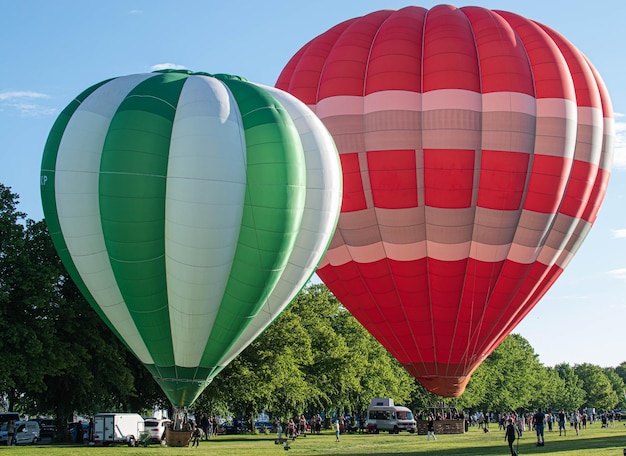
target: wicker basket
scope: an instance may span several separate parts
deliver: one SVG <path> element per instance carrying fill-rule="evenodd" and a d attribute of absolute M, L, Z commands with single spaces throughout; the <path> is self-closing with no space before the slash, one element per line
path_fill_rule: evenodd
<path fill-rule="evenodd" d="M 188 447 L 192 435 L 191 431 L 185 430 L 172 430 L 168 428 L 166 430 L 166 443 L 168 447 Z"/>

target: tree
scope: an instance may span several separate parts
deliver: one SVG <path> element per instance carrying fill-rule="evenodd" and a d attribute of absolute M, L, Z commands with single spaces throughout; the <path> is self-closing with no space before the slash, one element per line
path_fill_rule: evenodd
<path fill-rule="evenodd" d="M 528 409 L 548 405 L 541 402 L 546 399 L 539 393 L 545 386 L 553 383 L 527 340 L 517 334 L 512 334 L 503 341 L 475 372 L 467 387 L 469 399 L 479 400 L 473 404 L 462 402 L 466 407 L 472 405 L 484 411 L 499 411 Z M 477 381 L 476 387 L 472 384 Z"/>
<path fill-rule="evenodd" d="M 546 368 L 539 362 L 538 358 L 529 342 L 518 334 L 511 334 L 498 346 L 476 370 L 468 384 L 465 393 L 459 398 L 454 401 L 459 408 L 482 411 L 505 411 L 509 410 L 522 411 L 534 410 L 539 407 L 548 408 L 555 400 L 562 382 L 555 373 Z"/>
<path fill-rule="evenodd" d="M 552 405 L 553 410 L 563 410 L 567 411 L 578 410 L 584 403 L 586 395 L 582 382 L 570 365 L 565 362 L 555 366 L 554 370 L 558 376 L 562 381 L 558 388 L 555 400 Z"/>
<path fill-rule="evenodd" d="M 36 223 L 26 218 L 25 214 L 17 211 L 18 195 L 11 192 L 10 189 L 0 184 L 0 334 L 0 348 L 3 360 L 0 367 L 0 392 L 7 396 L 10 410 L 23 409 L 28 403 L 28 398 L 22 397 L 25 391 L 43 391 L 46 387 L 44 378 L 47 373 L 57 369 L 55 358 L 48 357 L 48 348 L 53 344 L 54 324 L 48 317 L 51 313 L 50 298 L 54 291 L 53 285 L 50 280 L 53 268 L 47 260 L 45 228 L 42 223 Z"/>
<path fill-rule="evenodd" d="M 491 373 L 493 369 L 490 364 L 483 362 L 472 375 L 470 380 L 467 385 L 464 393 L 459 397 L 455 401 L 457 407 L 463 410 L 486 411 L 490 409 L 487 398 L 490 388 L 492 388 Z"/>
<path fill-rule="evenodd" d="M 615 372 L 626 384 L 626 361 L 625 361 L 615 368 Z"/>
<path fill-rule="evenodd" d="M 591 364 L 586 363 L 574 366 L 574 371 L 583 383 L 583 388 L 587 394 L 586 400 L 583 405 L 586 407 L 593 407 L 599 410 L 611 410 L 618 402 L 618 398 L 609 380 L 603 371 L 601 367 Z"/>
<path fill-rule="evenodd" d="M 356 412 L 365 410 L 373 397 L 391 397 L 398 403 L 408 403 L 415 388 L 414 380 L 399 364 L 356 320 L 337 300 L 323 284 L 315 284 L 306 288 L 297 296 L 289 310 L 300 315 L 310 336 L 314 362 L 306 367 L 306 375 L 309 391 L 315 392 L 318 397 L 310 397 L 307 410 L 328 411 L 335 409 L 341 412 Z"/>
<path fill-rule="evenodd" d="M 617 373 L 615 368 L 609 368 L 604 368 L 603 371 L 612 386 L 613 391 L 615 392 L 618 400 L 618 402 L 611 407 L 618 408 L 622 409 L 626 407 L 626 400 L 625 396 L 626 392 L 626 386 L 624 381 Z"/>

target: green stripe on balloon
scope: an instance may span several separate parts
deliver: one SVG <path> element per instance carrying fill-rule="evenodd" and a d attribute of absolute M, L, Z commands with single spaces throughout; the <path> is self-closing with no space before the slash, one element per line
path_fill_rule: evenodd
<path fill-rule="evenodd" d="M 40 179 L 42 204 L 44 210 L 45 220 L 53 243 L 68 273 L 80 291 L 100 317 L 121 341 L 130 349 L 126 343 L 98 305 L 83 281 L 68 250 L 65 240 L 62 233 L 57 208 L 55 186 L 56 163 L 60 144 L 71 118 L 81 105 L 83 101 L 99 88 L 113 79 L 109 79 L 95 84 L 84 91 L 73 100 L 68 105 L 60 114 L 53 125 L 46 142 L 43 154 Z"/>
<path fill-rule="evenodd" d="M 248 82 L 217 75 L 233 94 L 242 116 L 247 150 L 247 189 L 240 235 L 231 274 L 207 345 L 209 348 L 202 357 L 201 366 L 218 369 L 222 357 L 236 341 L 265 302 L 278 281 L 286 265 L 300 226 L 304 208 L 306 185 L 304 154 L 295 125 L 279 103 L 263 89 Z"/>
<path fill-rule="evenodd" d="M 112 269 L 119 288 L 135 324 L 157 366 L 174 366 L 168 309 L 165 262 L 165 200 L 167 168 L 171 134 L 178 99 L 187 75 L 175 74 L 159 74 L 137 85 L 122 102 L 113 118 L 105 140 L 100 168 L 99 197 L 102 227 Z"/>

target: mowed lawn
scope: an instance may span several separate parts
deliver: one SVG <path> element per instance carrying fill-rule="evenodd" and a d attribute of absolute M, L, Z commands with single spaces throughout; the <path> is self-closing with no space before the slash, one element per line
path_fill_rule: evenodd
<path fill-rule="evenodd" d="M 200 455 L 236 456 L 247 455 L 368 455 L 459 455 L 468 456 L 509 455 L 508 447 L 504 440 L 504 431 L 497 431 L 497 425 L 492 425 L 489 434 L 477 428 L 470 428 L 468 433 L 461 435 L 438 435 L 436 441 L 427 441 L 427 437 L 404 433 L 392 436 L 386 433 L 366 435 L 342 435 L 337 443 L 333 431 L 326 431 L 319 435 L 310 435 L 289 442 L 290 449 L 286 451 L 283 445 L 274 444 L 275 435 L 220 436 L 209 441 L 202 441 L 198 448 L 173 448 L 154 445 L 133 448 L 125 446 L 107 447 L 94 447 L 70 445 L 34 445 L 9 448 L 0 446 L 0 456 L 8 454 L 30 456 L 79 455 L 99 456 Z M 546 432 L 546 446 L 537 447 L 534 433 L 526 432 L 520 440 L 518 450 L 520 455 L 616 456 L 622 456 L 626 447 L 626 425 L 617 421 L 614 428 L 601 428 L 600 422 L 589 426 L 578 435 L 569 427 L 567 437 L 559 437 L 558 431 Z"/>

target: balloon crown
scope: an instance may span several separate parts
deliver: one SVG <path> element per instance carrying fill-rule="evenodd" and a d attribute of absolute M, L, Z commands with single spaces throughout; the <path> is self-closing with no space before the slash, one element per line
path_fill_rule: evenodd
<path fill-rule="evenodd" d="M 245 78 L 237 75 L 233 75 L 222 73 L 213 74 L 206 72 L 195 72 L 191 70 L 185 69 L 175 69 L 167 68 L 169 69 L 156 70 L 152 73 L 178 73 L 190 75 L 199 75 L 211 77 L 221 80 L 232 80 L 249 81 Z"/>

